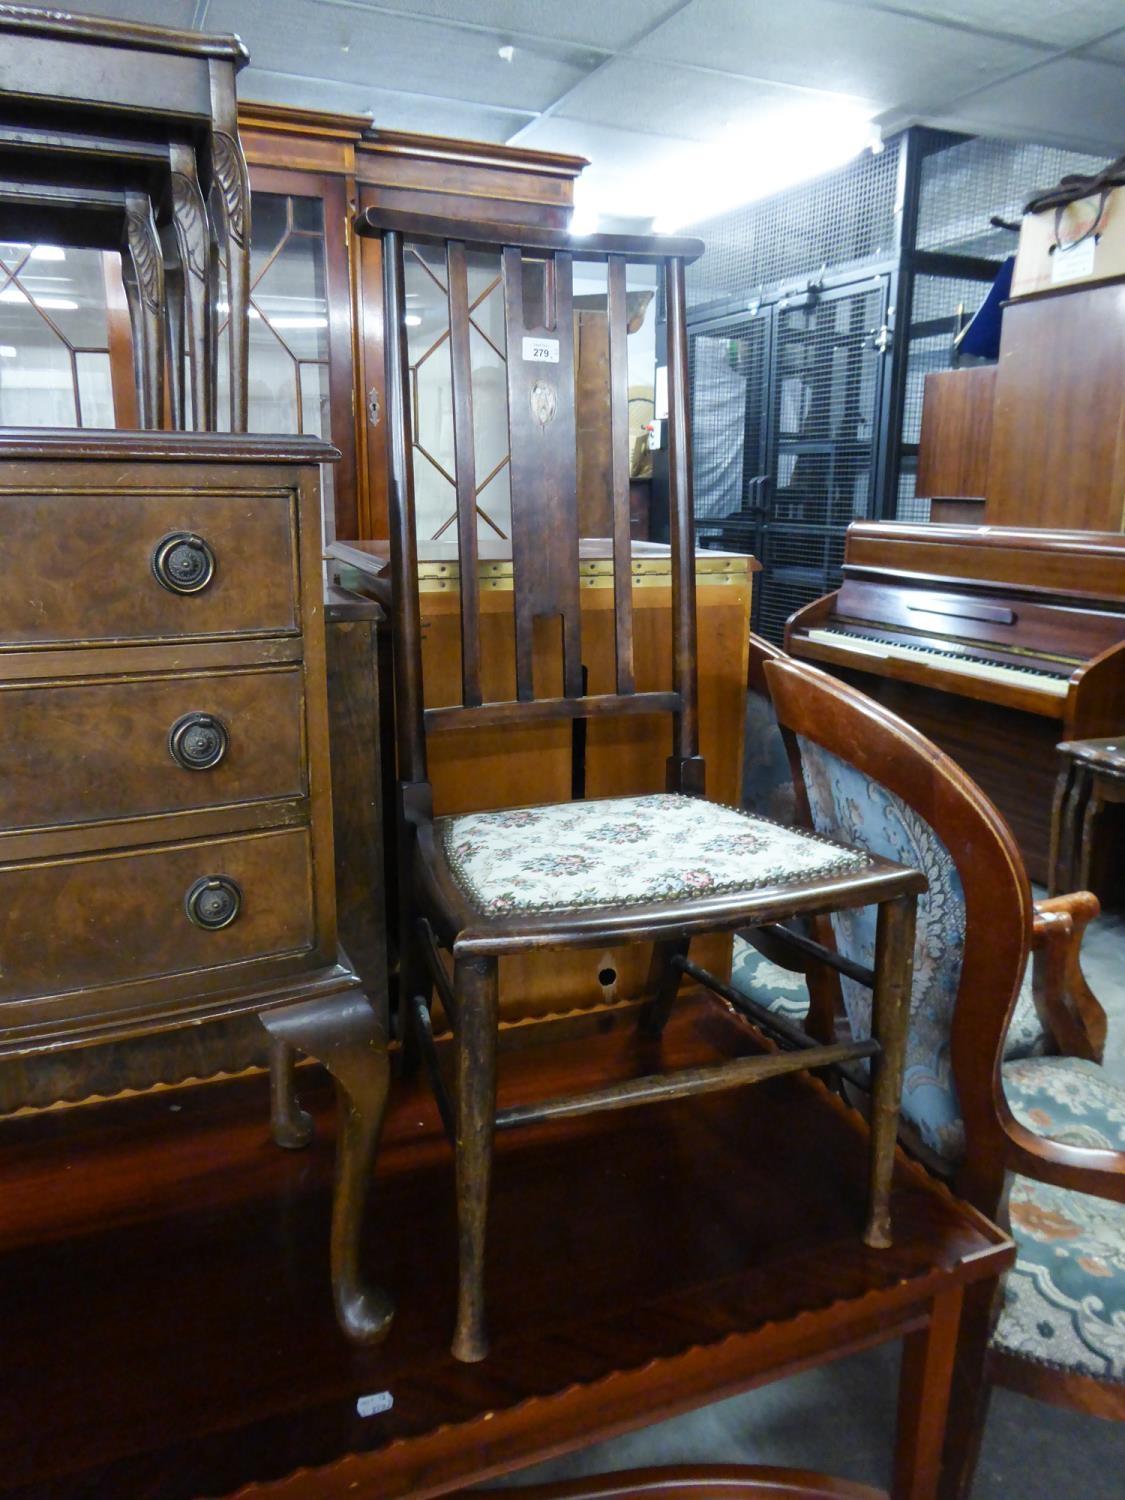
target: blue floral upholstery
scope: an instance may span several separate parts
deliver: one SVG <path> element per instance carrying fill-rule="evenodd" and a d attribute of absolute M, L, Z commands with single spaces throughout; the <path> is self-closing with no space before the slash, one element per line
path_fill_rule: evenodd
<path fill-rule="evenodd" d="M 1125 1383 L 1125 1205 L 1018 1176 L 1013 1181 L 1010 1202 L 1011 1229 L 1018 1246 L 1018 1259 L 1004 1282 L 1004 1301 L 992 1346 L 1005 1353 L 1114 1382 Z"/>
<path fill-rule="evenodd" d="M 931 827 L 908 804 L 843 760 L 800 736 L 798 740 L 813 824 L 818 832 L 925 872 L 929 889 L 919 898 L 914 959 L 914 978 L 901 1112 L 926 1146 L 948 1161 L 957 1161 L 964 1152 L 964 1134 L 950 1067 L 949 1036 L 960 976 L 966 921 L 963 889 L 952 856 Z M 832 920 L 839 951 L 866 965 L 874 963 L 876 912 L 873 906 L 834 913 Z M 840 987 L 854 1037 L 870 1036 L 871 991 L 843 976 Z"/>
<path fill-rule="evenodd" d="M 1082 1148 L 1125 1151 L 1125 1089 L 1113 1082 L 1100 1065 L 1081 1059 L 1056 1056 L 1024 1059 L 1007 1064 L 1002 1073 L 1005 1098 L 1018 1121 L 1034 1134 Z"/>
<path fill-rule="evenodd" d="M 815 876 L 862 869 L 869 855 L 820 836 L 782 826 L 740 810 L 678 794 L 655 794 L 517 808 L 436 819 L 435 827 L 453 875 L 478 911 L 497 916 L 520 912 L 565 910 L 733 893 Z"/>
<path fill-rule="evenodd" d="M 809 998 L 805 980 L 800 973 L 786 969 L 765 958 L 743 939 L 735 937 L 731 982 L 735 987 L 762 1006 L 798 1023 L 803 1022 L 807 1014 Z M 1049 1043 L 1035 1008 L 1032 996 L 1032 975 L 1030 964 L 1025 974 L 1005 1039 L 1002 1059 L 1007 1061 L 1042 1055 Z"/>

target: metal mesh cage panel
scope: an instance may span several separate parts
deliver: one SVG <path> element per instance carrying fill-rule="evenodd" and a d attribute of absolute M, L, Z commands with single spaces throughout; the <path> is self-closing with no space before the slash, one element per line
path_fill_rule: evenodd
<path fill-rule="evenodd" d="M 895 516 L 897 520 L 908 522 L 929 522 L 931 513 L 931 501 L 927 498 L 916 497 L 916 473 L 913 467 L 914 459 L 905 462 L 898 481 Z M 907 470 L 906 462 L 912 466 Z"/>
<path fill-rule="evenodd" d="M 958 323 L 959 310 L 964 323 L 972 317 L 986 297 L 991 283 L 979 280 L 919 274 L 914 281 L 907 346 L 901 442 L 905 444 L 917 444 L 920 438 L 925 376 L 929 373 L 951 369 L 954 353 L 953 342 Z"/>
<path fill-rule="evenodd" d="M 989 219 L 994 215 L 1017 222 L 1027 199 L 1040 189 L 1054 185 L 1064 173 L 1093 173 L 1105 165 L 1105 159 L 1049 146 L 972 137 L 926 156 L 921 165 L 917 249 L 1001 259 L 1015 250 L 1016 238 L 1012 232 L 990 228 Z"/>
<path fill-rule="evenodd" d="M 794 611 L 820 598 L 838 584 L 843 561 L 844 535 L 842 530 L 823 528 L 793 527 L 771 523 L 764 531 L 762 569 L 758 582 L 760 592 L 757 625 L 759 632 L 774 643 L 782 644 L 785 622 Z"/>
<path fill-rule="evenodd" d="M 691 232 L 703 239 L 707 247 L 701 258 L 686 270 L 688 309 L 743 296 L 786 279 L 814 274 L 823 269 L 892 256 L 895 242 L 894 206 L 899 144 L 893 141 L 880 154 L 864 153 L 846 167 L 779 194 L 752 203 L 692 227 Z"/>
<path fill-rule="evenodd" d="M 769 317 L 746 317 L 692 334 L 690 341 L 690 374 L 693 444 L 693 483 L 698 545 L 746 552 L 755 552 L 760 511 L 760 488 L 765 469 L 769 327 Z"/>

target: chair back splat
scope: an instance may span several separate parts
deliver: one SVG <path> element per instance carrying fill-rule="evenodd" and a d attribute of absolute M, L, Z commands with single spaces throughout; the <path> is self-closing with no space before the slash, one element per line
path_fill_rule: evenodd
<path fill-rule="evenodd" d="M 595 236 L 575 241 L 567 233 L 532 226 L 458 222 L 375 207 L 359 216 L 359 233 L 382 238 L 385 304 L 388 323 L 387 398 L 391 456 L 391 536 L 399 765 L 406 787 L 427 782 L 425 734 L 451 729 L 621 714 L 670 713 L 674 724 L 668 790 L 703 793 L 705 774 L 698 743 L 695 570 L 688 401 L 684 266 L 703 251 L 698 240 Z M 461 703 L 424 707 L 417 546 L 411 367 L 407 328 L 407 264 L 422 246 L 445 278 L 449 351 L 455 490 L 461 638 Z M 627 266 L 656 266 L 666 310 L 669 405 L 669 505 L 672 559 L 672 671 L 670 688 L 640 692 L 635 675 L 629 489 L 629 395 Z M 575 262 L 597 262 L 605 267 L 609 337 L 612 545 L 615 663 L 613 692 L 587 694 L 583 666 L 573 296 Z M 507 410 L 511 507 L 510 538 L 514 596 L 514 699 L 488 700 L 483 687 L 478 527 L 480 492 L 493 476 L 481 474 L 475 442 L 472 337 L 481 331 L 475 321 L 469 257 L 480 250 L 497 259 L 503 309 Z M 561 644 L 561 692 L 546 691 L 536 646 L 546 622 L 557 622 Z"/>

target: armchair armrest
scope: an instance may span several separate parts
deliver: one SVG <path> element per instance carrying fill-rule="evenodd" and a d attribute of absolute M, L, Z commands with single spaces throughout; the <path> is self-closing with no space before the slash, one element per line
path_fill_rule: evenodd
<path fill-rule="evenodd" d="M 1101 910 L 1097 899 L 1091 892 L 1074 892 L 1035 903 L 1031 943 L 1033 999 L 1041 1023 L 1053 1039 L 1060 1053 L 1100 1063 L 1103 1059 L 1107 1028 L 1105 1012 L 1086 982 L 1080 963 L 1080 949 L 1086 926 Z"/>
<path fill-rule="evenodd" d="M 1017 1122 L 1006 1108 L 1004 1126 L 1008 1141 L 1005 1164 L 1009 1170 L 1037 1180 L 1125 1204 L 1125 1152 L 1076 1147 L 1035 1135 Z"/>

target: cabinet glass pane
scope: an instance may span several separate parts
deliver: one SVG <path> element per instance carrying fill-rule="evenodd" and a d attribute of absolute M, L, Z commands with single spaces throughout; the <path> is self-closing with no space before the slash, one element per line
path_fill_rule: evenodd
<path fill-rule="evenodd" d="M 109 370 L 105 269 L 102 251 L 5 242 L 0 243 L 0 426 L 114 426 Z"/>
<path fill-rule="evenodd" d="M 248 375 L 249 430 L 256 432 L 295 433 L 330 436 L 328 315 L 323 204 L 319 199 L 255 191 L 252 202 L 251 292 Z M 221 320 L 217 379 L 219 427 L 229 428 L 229 332 Z M 220 310 L 220 320 L 226 319 L 225 293 Z"/>

